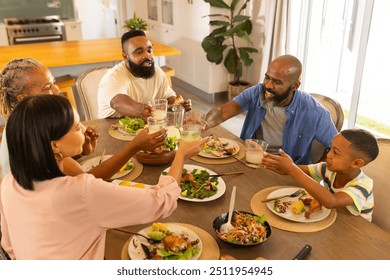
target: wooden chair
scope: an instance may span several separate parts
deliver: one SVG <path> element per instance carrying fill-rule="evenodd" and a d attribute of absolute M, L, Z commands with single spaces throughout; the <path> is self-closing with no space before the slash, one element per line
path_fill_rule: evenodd
<path fill-rule="evenodd" d="M 390 139 L 386 138 L 378 138 L 379 153 L 378 157 L 367 165 L 362 168 L 364 173 L 371 178 L 374 182 L 374 207 L 373 218 L 372 222 L 390 233 L 390 209 L 389 205 L 390 199 L 390 184 L 387 175 L 386 175 L 389 169 L 390 163 Z"/>
<path fill-rule="evenodd" d="M 341 131 L 343 124 L 344 120 L 344 116 L 342 108 L 340 104 L 335 100 L 329 97 L 319 94 L 313 93 L 309 94 L 313 97 L 320 103 L 328 110 L 337 130 Z"/>
<path fill-rule="evenodd" d="M 98 86 L 101 79 L 107 71 L 107 70 L 111 68 L 110 66 L 104 66 L 100 67 L 89 69 L 82 73 L 76 81 L 76 86 L 85 114 L 85 119 L 87 120 L 98 119 L 98 105 L 97 96 Z"/>
<path fill-rule="evenodd" d="M 73 89 L 74 84 L 75 86 L 75 79 L 70 75 L 62 75 L 64 76 L 59 76 L 55 78 L 57 85 L 59 88 L 61 93 L 68 98 L 73 108 L 77 109 L 77 105 L 75 99 Z"/>
<path fill-rule="evenodd" d="M 344 116 L 341 105 L 335 100 L 329 97 L 320 94 L 313 93 L 309 94 L 312 96 L 328 110 L 337 130 L 341 131 L 343 124 L 344 120 Z M 314 140 L 312 144 L 311 155 L 312 162 L 315 163 L 319 162 L 325 151 L 326 147 L 316 140 Z"/>
<path fill-rule="evenodd" d="M 171 79 L 175 74 L 175 73 L 174 69 L 167 66 L 162 66 L 161 68 L 164 72 L 167 78 L 169 86 L 172 88 L 172 79 Z"/>

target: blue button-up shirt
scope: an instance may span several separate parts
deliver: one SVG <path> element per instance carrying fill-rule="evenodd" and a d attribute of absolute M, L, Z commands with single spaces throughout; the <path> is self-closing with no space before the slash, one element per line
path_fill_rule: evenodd
<path fill-rule="evenodd" d="M 321 143 L 326 147 L 329 148 L 333 139 L 337 132 L 334 124 L 327 109 L 318 102 L 310 95 L 300 90 L 296 90 L 291 103 L 286 109 L 287 120 L 283 132 L 282 148 L 293 160 L 297 164 L 311 164 L 311 151 L 312 141 L 315 139 Z M 263 84 L 260 83 L 245 90 L 238 96 L 234 99 L 240 106 L 243 111 L 247 113 L 240 136 L 243 140 L 255 138 L 255 134 L 260 125 L 263 120 L 266 113 L 266 109 L 260 105 L 260 95 L 264 94 L 263 89 Z"/>

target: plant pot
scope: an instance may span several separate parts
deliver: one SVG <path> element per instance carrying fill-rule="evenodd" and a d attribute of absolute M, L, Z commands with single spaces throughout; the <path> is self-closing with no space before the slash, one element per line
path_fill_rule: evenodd
<path fill-rule="evenodd" d="M 248 88 L 252 85 L 249 82 L 245 81 L 240 81 L 240 83 L 239 85 L 235 85 L 231 84 L 234 82 L 230 82 L 228 86 L 228 95 L 229 101 L 233 100 L 234 98 L 235 97 L 241 93 L 241 92 L 247 88 Z"/>

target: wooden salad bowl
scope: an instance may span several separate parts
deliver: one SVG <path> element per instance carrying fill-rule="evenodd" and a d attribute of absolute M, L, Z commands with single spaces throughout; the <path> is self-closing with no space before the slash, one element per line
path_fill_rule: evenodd
<path fill-rule="evenodd" d="M 172 162 L 176 154 L 176 149 L 171 151 L 159 153 L 153 153 L 142 151 L 137 152 L 135 156 L 136 159 L 141 163 L 147 165 L 162 165 L 167 164 Z"/>

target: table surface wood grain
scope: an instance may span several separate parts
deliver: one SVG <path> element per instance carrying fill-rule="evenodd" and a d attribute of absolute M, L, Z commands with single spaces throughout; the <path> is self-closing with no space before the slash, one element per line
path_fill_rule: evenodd
<path fill-rule="evenodd" d="M 231 255 L 238 259 L 254 259 L 258 257 L 277 260 L 293 259 L 306 243 L 312 245 L 312 250 L 306 259 L 319 260 L 371 260 L 390 259 L 390 233 L 358 216 L 353 216 L 345 209 L 337 209 L 337 220 L 328 228 L 319 232 L 307 233 L 299 233 L 284 231 L 273 227 L 271 236 L 267 242 L 257 246 L 248 246 L 244 247 L 234 246 L 223 242 L 216 237 L 213 231 L 212 224 L 214 218 L 228 210 L 230 197 L 233 186 L 237 186 L 236 203 L 235 209 L 251 212 L 250 201 L 254 194 L 267 187 L 284 185 L 296 186 L 296 184 L 290 177 L 279 175 L 263 168 L 257 169 L 250 168 L 241 162 L 219 165 L 208 165 L 189 160 L 185 163 L 206 167 L 218 173 L 243 170 L 244 174 L 236 176 L 228 176 L 222 177 L 228 188 L 223 196 L 216 200 L 204 203 L 191 202 L 179 200 L 178 207 L 170 217 L 158 221 L 163 222 L 174 222 L 191 224 L 203 229 L 215 237 L 220 248 L 221 255 Z M 100 134 L 97 151 L 83 160 L 99 155 L 102 149 L 106 149 L 106 154 L 113 153 L 125 145 L 125 141 L 114 139 L 108 133 L 108 128 L 118 120 L 103 119 L 83 122 L 97 129 Z M 151 166 L 145 165 L 142 173 L 135 181 L 150 184 L 156 184 L 160 174 L 170 164 L 158 166 Z M 207 131 L 203 135 L 213 134 L 242 143 L 242 140 L 220 126 Z M 125 234 L 120 235 L 119 239 L 120 244 L 110 243 L 110 238 L 116 238 L 110 232 L 107 236 L 107 245 L 114 247 L 106 250 L 115 249 L 115 256 L 119 257 L 121 248 L 129 237 Z M 130 227 L 126 229 L 139 230 L 150 224 Z"/>
<path fill-rule="evenodd" d="M 118 61 L 122 61 L 121 38 L 108 38 L 106 39 L 85 40 L 73 41 L 65 41 L 51 42 L 5 46 L 0 47 L 0 69 L 4 68 L 7 63 L 13 59 L 17 58 L 30 57 L 35 59 L 41 62 L 48 67 L 59 67 L 109 62 Z M 154 56 L 168 56 L 179 55 L 181 51 L 170 46 L 151 40 L 152 44 L 153 44 Z"/>

